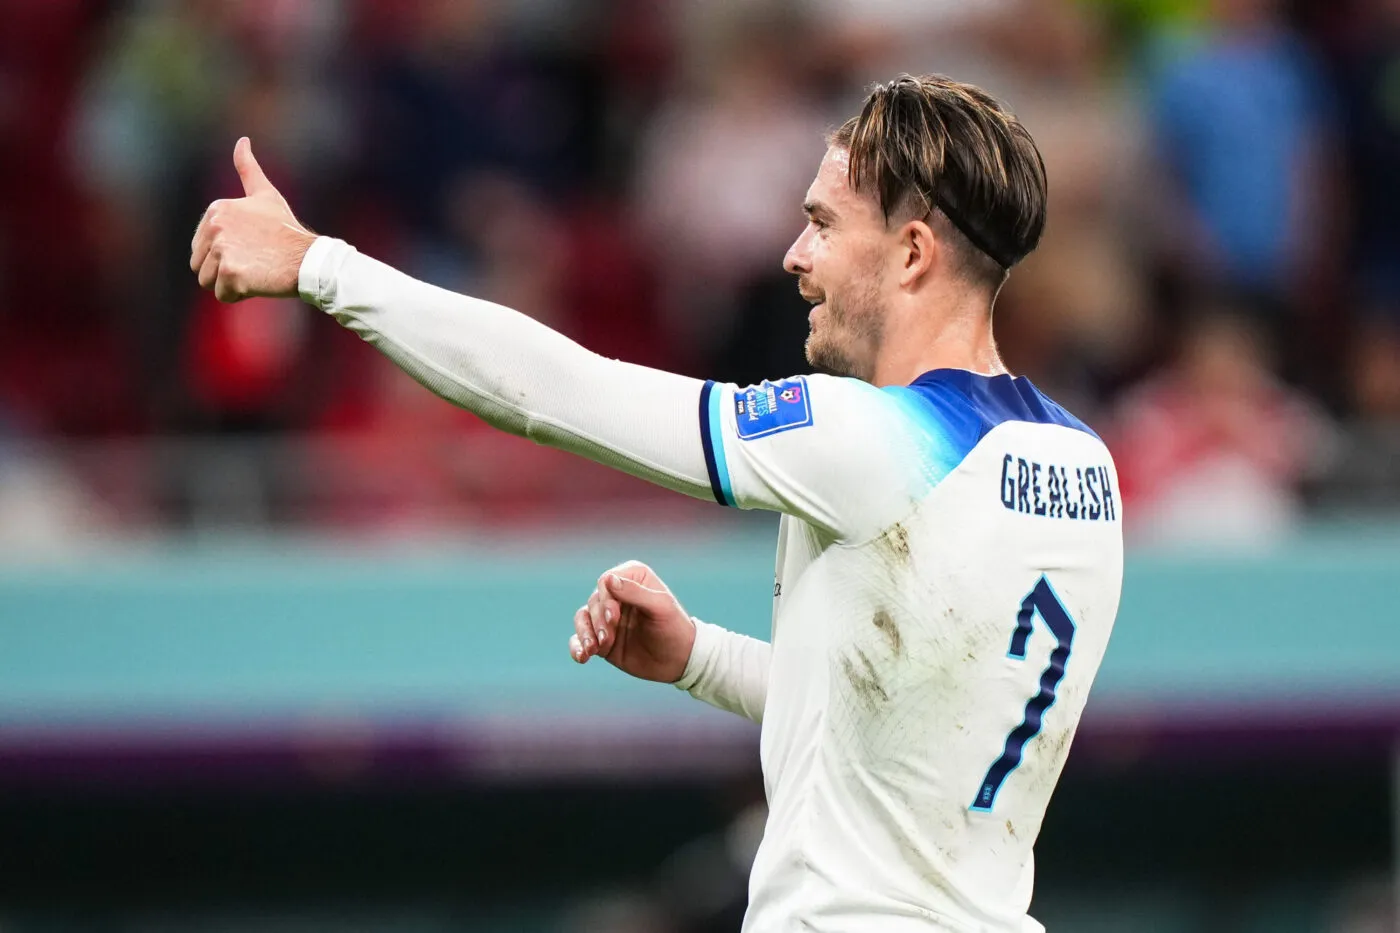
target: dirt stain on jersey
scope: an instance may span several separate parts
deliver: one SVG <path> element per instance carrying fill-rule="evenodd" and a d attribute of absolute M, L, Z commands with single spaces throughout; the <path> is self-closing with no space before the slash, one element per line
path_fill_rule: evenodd
<path fill-rule="evenodd" d="M 1057 761 L 1066 755 L 1066 747 L 1072 739 L 1073 735 L 1071 730 L 1061 728 L 1052 733 L 1043 732 L 1038 737 L 1043 743 L 1041 753 L 1050 761 Z"/>
<path fill-rule="evenodd" d="M 911 555 L 908 531 L 902 522 L 897 522 L 883 535 L 883 540 L 895 556 L 897 563 L 908 564 Z"/>
<path fill-rule="evenodd" d="M 890 640 L 892 649 L 896 657 L 901 657 L 903 653 L 903 641 L 901 632 L 890 612 L 884 609 L 879 609 L 872 618 L 872 624 Z"/>
<path fill-rule="evenodd" d="M 1043 743 L 1038 751 L 1037 756 L 1040 761 L 1054 764 L 1042 771 L 1037 781 L 1037 789 L 1044 787 L 1053 790 L 1059 779 L 1064 760 L 1068 753 L 1068 748 L 1073 738 L 1073 729 L 1063 728 L 1051 733 L 1042 732 L 1031 741 Z"/>
<path fill-rule="evenodd" d="M 860 662 L 859 666 L 848 656 L 843 656 L 841 662 L 844 674 L 854 690 L 868 706 L 874 707 L 889 701 L 889 696 L 882 684 L 878 673 L 873 663 L 863 650 L 857 648 L 855 653 Z"/>

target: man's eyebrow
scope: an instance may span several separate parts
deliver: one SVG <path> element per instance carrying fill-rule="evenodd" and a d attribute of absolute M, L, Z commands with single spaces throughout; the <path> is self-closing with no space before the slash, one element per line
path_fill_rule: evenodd
<path fill-rule="evenodd" d="M 809 218 L 829 222 L 835 220 L 837 214 L 829 207 L 820 201 L 808 200 L 803 205 L 803 211 Z"/>

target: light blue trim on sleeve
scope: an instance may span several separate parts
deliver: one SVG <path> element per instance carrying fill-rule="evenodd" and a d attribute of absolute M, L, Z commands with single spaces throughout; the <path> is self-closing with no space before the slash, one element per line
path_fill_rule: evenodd
<path fill-rule="evenodd" d="M 723 385 L 715 384 L 709 398 L 709 423 L 716 475 L 725 505 L 737 507 L 726 460 L 722 414 L 722 407 L 726 393 Z"/>

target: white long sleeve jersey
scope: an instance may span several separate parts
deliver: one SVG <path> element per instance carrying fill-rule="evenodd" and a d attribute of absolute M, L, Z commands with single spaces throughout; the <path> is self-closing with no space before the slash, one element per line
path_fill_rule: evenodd
<path fill-rule="evenodd" d="M 605 462 L 678 491 L 732 506 L 781 511 L 771 645 L 704 625 L 682 685 L 715 704 L 762 722 L 761 752 L 770 816 L 752 874 L 745 933 L 906 933 L 1039 930 L 1027 913 L 1033 890 L 1033 846 L 1115 621 L 1122 578 L 1121 508 L 1114 462 L 1099 437 L 1023 379 L 935 369 L 907 386 L 880 388 L 849 378 L 802 376 L 745 388 L 696 380 L 601 358 L 515 311 L 431 287 L 359 254 L 342 241 L 320 238 L 301 265 L 301 294 L 371 342 L 426 386 L 501 428 Z"/>

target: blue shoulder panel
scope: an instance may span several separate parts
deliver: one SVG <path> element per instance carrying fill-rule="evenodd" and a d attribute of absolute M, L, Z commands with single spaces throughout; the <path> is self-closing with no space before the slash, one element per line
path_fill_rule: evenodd
<path fill-rule="evenodd" d="M 963 370 L 941 369 L 923 374 L 908 386 L 888 387 L 883 390 L 893 396 L 905 413 L 920 425 L 933 443 L 928 466 L 936 483 L 950 473 L 993 428 L 1010 421 L 1058 425 L 1097 436 L 1089 427 L 1044 395 L 1026 378 L 1007 375 L 985 376 Z"/>

